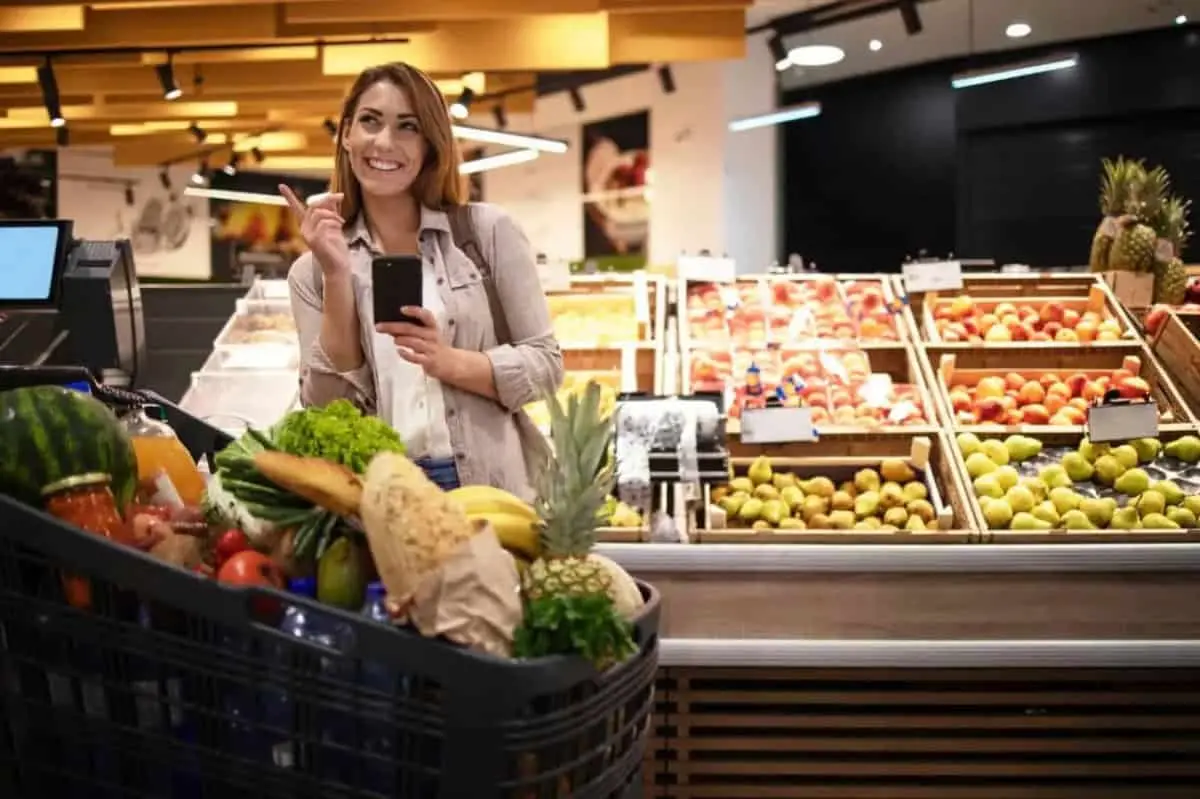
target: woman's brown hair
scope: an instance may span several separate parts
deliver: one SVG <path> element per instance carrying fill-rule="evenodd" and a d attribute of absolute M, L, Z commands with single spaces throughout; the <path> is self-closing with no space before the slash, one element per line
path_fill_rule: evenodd
<path fill-rule="evenodd" d="M 450 119 L 443 96 L 431 78 L 420 70 L 400 61 L 364 69 L 354 82 L 344 101 L 335 139 L 335 167 L 329 190 L 345 194 L 340 207 L 347 225 L 352 224 L 362 210 L 361 188 L 353 172 L 349 156 L 343 145 L 343 138 L 352 122 L 362 95 L 372 86 L 380 82 L 389 82 L 404 91 L 412 107 L 422 134 L 428 144 L 426 159 L 412 189 L 413 195 L 422 206 L 440 210 L 463 204 L 466 194 L 463 180 L 459 173 L 460 159 L 459 149 L 452 135 Z"/>

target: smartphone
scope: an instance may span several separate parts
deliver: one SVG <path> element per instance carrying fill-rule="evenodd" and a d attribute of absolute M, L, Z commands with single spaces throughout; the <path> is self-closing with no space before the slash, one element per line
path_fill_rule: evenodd
<path fill-rule="evenodd" d="M 403 314 L 400 309 L 405 306 L 423 306 L 423 272 L 420 257 L 413 255 L 378 256 L 372 260 L 373 305 L 375 322 L 407 322 L 415 324 L 423 324 L 420 320 Z"/>

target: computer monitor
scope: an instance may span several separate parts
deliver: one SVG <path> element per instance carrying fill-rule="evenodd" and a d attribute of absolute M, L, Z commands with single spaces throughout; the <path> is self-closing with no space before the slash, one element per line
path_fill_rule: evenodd
<path fill-rule="evenodd" d="M 57 308 L 61 293 L 61 283 L 72 241 L 72 222 L 67 220 L 0 220 L 0 311 L 22 311 L 53 310 Z"/>

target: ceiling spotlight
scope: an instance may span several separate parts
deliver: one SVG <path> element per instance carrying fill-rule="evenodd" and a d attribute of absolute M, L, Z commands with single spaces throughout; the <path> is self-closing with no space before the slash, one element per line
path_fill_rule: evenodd
<path fill-rule="evenodd" d="M 780 35 L 777 31 L 773 31 L 768 41 L 768 45 L 772 56 L 775 62 L 775 67 L 777 71 L 785 71 L 792 66 L 788 53 Z"/>
<path fill-rule="evenodd" d="M 869 49 L 873 52 L 877 52 L 882 49 L 883 43 L 878 39 L 872 39 L 869 43 Z"/>
<path fill-rule="evenodd" d="M 579 87 L 571 87 L 568 92 L 574 110 L 578 113 L 582 113 L 587 107 Z"/>
<path fill-rule="evenodd" d="M 60 147 L 68 147 L 70 143 L 70 137 L 69 130 L 65 125 L 55 128 L 56 144 Z"/>
<path fill-rule="evenodd" d="M 252 156 L 256 163 L 261 164 L 265 160 L 265 156 L 263 152 L 258 146 L 250 148 L 251 157 Z"/>
<path fill-rule="evenodd" d="M 135 205 L 135 198 L 134 189 L 132 184 L 127 184 L 124 191 L 124 195 L 126 204 L 131 207 Z"/>
<path fill-rule="evenodd" d="M 1028 36 L 1033 31 L 1029 24 L 1022 22 L 1015 22 L 1007 26 L 1005 33 L 1008 38 L 1022 38 Z"/>
<path fill-rule="evenodd" d="M 163 64 L 159 64 L 155 66 L 155 71 L 162 90 L 164 99 L 169 101 L 177 99 L 183 94 L 176 80 L 174 70 L 172 57 L 168 55 L 168 61 Z"/>
<path fill-rule="evenodd" d="M 207 138 L 207 134 L 196 122 L 192 122 L 187 129 L 190 134 L 195 138 L 198 143 L 203 144 Z"/>
<path fill-rule="evenodd" d="M 229 161 L 222 169 L 225 174 L 231 176 L 236 175 L 238 170 L 238 165 L 240 161 L 240 156 L 237 152 L 232 153 Z"/>
<path fill-rule="evenodd" d="M 332 119 L 326 117 L 322 124 L 324 128 L 331 137 L 332 138 L 336 139 L 338 131 L 338 127 Z"/>
<path fill-rule="evenodd" d="M 672 68 L 668 65 L 663 65 L 658 68 L 658 76 L 661 87 L 664 93 L 669 94 L 674 93 L 676 89 Z"/>
<path fill-rule="evenodd" d="M 469 114 L 470 105 L 475 96 L 474 91 L 468 87 L 464 88 L 458 99 L 450 106 L 449 112 L 452 117 L 456 119 L 465 119 Z"/>
<path fill-rule="evenodd" d="M 502 129 L 507 128 L 507 118 L 506 113 L 502 104 L 498 104 L 493 107 L 493 114 L 497 128 Z"/>
<path fill-rule="evenodd" d="M 37 76 L 49 122 L 52 127 L 59 128 L 66 124 L 63 116 L 59 92 L 53 67 L 48 58 L 44 63 L 37 68 Z"/>
<path fill-rule="evenodd" d="M 790 62 L 795 65 L 803 67 L 817 67 L 833 65 L 842 61 L 845 57 L 845 52 L 841 48 L 831 45 L 806 45 L 791 50 L 788 55 Z"/>
<path fill-rule="evenodd" d="M 899 9 L 906 31 L 910 36 L 919 34 L 923 30 L 923 26 L 915 0 L 900 0 Z"/>
<path fill-rule="evenodd" d="M 163 188 L 169 191 L 171 188 L 171 182 L 168 167 L 164 166 L 161 170 L 159 176 L 160 182 Z"/>
<path fill-rule="evenodd" d="M 197 169 L 190 178 L 190 182 L 194 185 L 201 186 L 205 185 L 207 182 L 208 164 L 207 160 L 202 159 L 199 163 Z"/>
<path fill-rule="evenodd" d="M 1183 25 L 1188 22 L 1188 18 L 1185 14 L 1181 14 L 1176 16 L 1174 21 L 1176 25 Z"/>

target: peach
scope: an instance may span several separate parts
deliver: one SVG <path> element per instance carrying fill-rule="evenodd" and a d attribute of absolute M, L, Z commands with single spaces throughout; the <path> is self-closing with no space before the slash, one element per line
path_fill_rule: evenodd
<path fill-rule="evenodd" d="M 1043 404 L 1028 404 L 1022 408 L 1022 422 L 1029 424 L 1043 425 L 1048 423 L 1051 415 L 1047 408 Z"/>
<path fill-rule="evenodd" d="M 1034 341 L 1045 342 L 1052 341 L 1052 336 L 1046 332 L 1038 331 L 1031 336 L 1029 340 Z"/>
<path fill-rule="evenodd" d="M 1047 390 L 1047 397 L 1058 396 L 1062 398 L 1064 403 L 1073 396 L 1071 389 L 1067 382 L 1060 381 L 1051 385 Z"/>
<path fill-rule="evenodd" d="M 1042 387 L 1047 390 L 1056 383 L 1060 382 L 1059 376 L 1055 373 L 1047 373 L 1042 374 L 1038 379 Z"/>
<path fill-rule="evenodd" d="M 1002 325 L 997 324 L 988 328 L 985 335 L 985 341 L 992 342 L 1007 342 L 1012 341 L 1012 335 L 1009 329 Z"/>
<path fill-rule="evenodd" d="M 1108 330 L 1100 330 L 1096 336 L 1096 341 L 1116 341 L 1120 339 L 1120 335 L 1114 331 Z"/>
<path fill-rule="evenodd" d="M 1074 342 L 1078 340 L 1075 330 L 1065 327 L 1058 330 L 1055 335 L 1055 340 L 1063 342 Z"/>
<path fill-rule="evenodd" d="M 988 375 L 980 379 L 976 386 L 976 396 L 981 399 L 991 397 L 997 397 L 1001 396 L 1005 393 L 1006 387 L 1004 379 L 997 376 Z"/>
<path fill-rule="evenodd" d="M 996 421 L 1005 415 L 1007 411 L 998 399 L 994 398 L 980 400 L 976 406 L 976 414 L 980 421 Z"/>
<path fill-rule="evenodd" d="M 1073 309 L 1067 308 L 1062 312 L 1062 323 L 1064 327 L 1071 328 L 1075 328 L 1079 323 L 1081 319 L 1079 312 Z"/>
<path fill-rule="evenodd" d="M 1105 386 L 1098 381 L 1089 381 L 1085 386 L 1082 393 L 1082 399 L 1089 404 L 1103 397 L 1105 392 Z"/>
<path fill-rule="evenodd" d="M 1023 384 L 1019 391 L 1019 399 L 1023 405 L 1039 405 L 1046 399 L 1046 391 L 1040 383 L 1031 381 Z"/>
<path fill-rule="evenodd" d="M 1079 425 L 1085 424 L 1086 419 L 1086 411 L 1075 407 L 1068 406 L 1058 413 L 1071 420 L 1070 424 Z"/>
<path fill-rule="evenodd" d="M 1066 406 L 1068 401 L 1063 394 L 1057 393 L 1047 393 L 1043 404 L 1047 410 L 1049 414 L 1053 415 L 1062 408 Z"/>
<path fill-rule="evenodd" d="M 1090 342 L 1095 340 L 1098 332 L 1095 324 L 1091 322 L 1081 322 L 1074 328 L 1078 340 L 1084 342 Z"/>
<path fill-rule="evenodd" d="M 1112 382 L 1117 383 L 1125 379 L 1136 376 L 1134 372 L 1129 369 L 1121 368 L 1122 369 L 1117 369 L 1112 372 L 1110 377 Z"/>
<path fill-rule="evenodd" d="M 1018 402 L 1016 398 L 1008 393 L 1003 396 L 997 398 L 1006 411 L 1011 411 L 1016 410 L 1018 406 Z"/>
<path fill-rule="evenodd" d="M 994 314 L 984 314 L 979 316 L 977 322 L 980 332 L 986 333 L 989 329 L 997 324 L 999 320 Z"/>
<path fill-rule="evenodd" d="M 1074 397 L 1081 396 L 1084 388 L 1088 381 L 1087 375 L 1080 373 L 1075 373 L 1067 379 L 1066 384 L 1070 392 L 1069 396 Z"/>
<path fill-rule="evenodd" d="M 1151 387 L 1145 379 L 1138 377 L 1128 377 L 1119 382 L 1116 386 L 1122 397 L 1131 398 L 1148 397 L 1151 392 Z"/>
<path fill-rule="evenodd" d="M 969 410 L 958 410 L 955 414 L 956 420 L 961 424 L 973 424 L 979 421 L 974 412 Z"/>
<path fill-rule="evenodd" d="M 956 318 L 962 318 L 968 316 L 973 312 L 975 307 L 974 302 L 969 296 L 961 295 L 951 300 L 949 309 L 950 315 Z"/>
<path fill-rule="evenodd" d="M 993 311 L 997 316 L 1002 317 L 1009 315 L 1018 315 L 1018 311 L 1015 305 L 1009 302 L 1001 302 L 994 307 Z"/>
<path fill-rule="evenodd" d="M 1036 308 L 1030 304 L 1023 304 L 1018 307 L 1017 311 L 1019 316 L 1038 318 L 1038 312 Z"/>
<path fill-rule="evenodd" d="M 955 411 L 960 411 L 969 410 L 973 405 L 973 401 L 970 395 L 964 391 L 957 391 L 955 390 L 950 392 L 949 396 L 952 407 Z"/>
<path fill-rule="evenodd" d="M 1045 322 L 1042 327 L 1042 332 L 1044 332 L 1052 337 L 1057 334 L 1057 333 L 1062 327 L 1060 323 L 1056 321 L 1051 321 L 1049 322 Z"/>
<path fill-rule="evenodd" d="M 1067 407 L 1072 407 L 1081 410 L 1086 411 L 1090 404 L 1088 400 L 1082 397 L 1073 397 L 1066 403 Z"/>
<path fill-rule="evenodd" d="M 1026 384 L 1026 378 L 1020 374 L 1015 372 L 1010 372 L 1005 375 L 1005 383 L 1009 390 L 1018 391 Z"/>
<path fill-rule="evenodd" d="M 1047 323 L 1054 322 L 1062 323 L 1064 316 L 1065 308 L 1061 302 L 1055 301 L 1051 301 L 1043 304 L 1039 310 L 1039 317 L 1042 321 Z"/>
<path fill-rule="evenodd" d="M 1059 414 L 1055 414 L 1049 419 L 1048 424 L 1055 426 L 1072 426 L 1073 424 L 1071 419 L 1060 412 Z"/>
<path fill-rule="evenodd" d="M 1011 314 L 998 315 L 999 323 L 1004 325 L 1010 328 L 1021 324 L 1021 319 L 1015 314 L 1009 313 Z"/>

